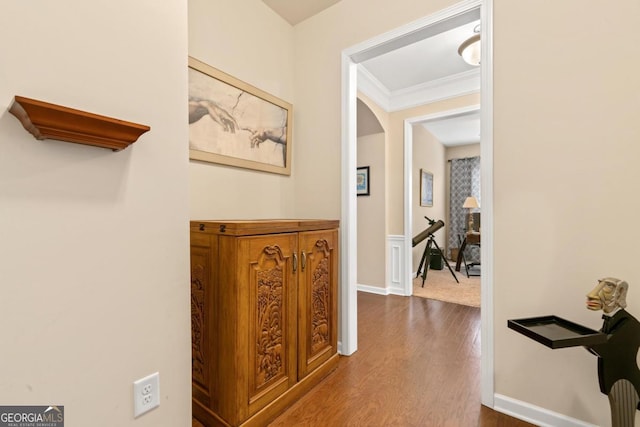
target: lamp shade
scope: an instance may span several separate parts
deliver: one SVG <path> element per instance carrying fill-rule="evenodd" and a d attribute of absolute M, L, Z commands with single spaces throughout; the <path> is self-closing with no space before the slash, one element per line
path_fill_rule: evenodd
<path fill-rule="evenodd" d="M 480 34 L 476 34 L 471 37 L 463 42 L 460 46 L 458 50 L 459 55 L 463 58 L 464 61 L 471 65 L 477 66 L 480 65 L 481 51 Z"/>
<path fill-rule="evenodd" d="M 478 208 L 480 207 L 478 202 L 476 198 L 471 196 L 466 198 L 463 204 L 463 208 Z"/>

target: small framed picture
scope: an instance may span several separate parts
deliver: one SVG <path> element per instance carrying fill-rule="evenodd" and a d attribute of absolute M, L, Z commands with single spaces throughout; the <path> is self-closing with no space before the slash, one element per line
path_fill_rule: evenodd
<path fill-rule="evenodd" d="M 429 207 L 433 206 L 433 174 L 422 169 L 420 171 L 421 178 L 420 183 L 420 206 L 424 206 Z"/>
<path fill-rule="evenodd" d="M 356 180 L 357 184 L 357 196 L 370 196 L 370 186 L 369 169 L 369 165 L 364 167 L 357 167 L 357 178 Z"/>

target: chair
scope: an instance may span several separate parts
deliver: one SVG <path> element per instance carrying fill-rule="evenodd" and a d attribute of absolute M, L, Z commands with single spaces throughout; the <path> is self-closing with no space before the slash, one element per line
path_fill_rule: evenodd
<path fill-rule="evenodd" d="M 469 245 L 480 247 L 481 241 L 480 224 L 480 213 L 472 213 L 473 221 L 473 230 L 465 232 L 463 239 L 461 235 L 458 239 L 462 240 L 460 248 L 458 252 L 458 257 L 457 257 L 455 270 L 460 272 L 461 264 L 464 264 L 467 277 L 478 276 L 481 274 L 470 274 L 469 269 L 475 266 L 480 266 L 480 263 L 467 263 L 464 254 L 465 249 Z"/>

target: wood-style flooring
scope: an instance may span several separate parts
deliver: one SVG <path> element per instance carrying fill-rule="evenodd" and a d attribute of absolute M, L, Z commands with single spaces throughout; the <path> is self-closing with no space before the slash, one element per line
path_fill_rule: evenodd
<path fill-rule="evenodd" d="M 532 425 L 492 410 L 480 404 L 480 309 L 416 297 L 382 296 L 359 292 L 358 297 L 358 351 L 351 356 L 341 358 L 337 369 L 312 390 L 272 422 L 268 427 L 288 427 L 297 426 L 320 427 L 362 426 L 371 427 L 528 427 Z M 193 427 L 202 426 L 194 420 Z"/>

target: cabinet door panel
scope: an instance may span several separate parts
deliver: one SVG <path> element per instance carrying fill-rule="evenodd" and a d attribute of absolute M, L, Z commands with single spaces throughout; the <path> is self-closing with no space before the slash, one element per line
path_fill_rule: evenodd
<path fill-rule="evenodd" d="M 212 368 L 215 364 L 215 354 L 211 350 L 211 334 L 214 330 L 209 317 L 212 310 L 211 263 L 211 247 L 193 245 L 191 249 L 191 312 L 192 358 L 192 372 L 193 396 L 207 406 L 210 406 L 210 397 L 215 394 L 215 385 L 212 379 Z"/>
<path fill-rule="evenodd" d="M 299 316 L 298 335 L 298 377 L 301 379 L 319 366 L 337 352 L 337 291 L 338 271 L 337 230 L 301 232 L 299 242 L 301 254 L 298 293 Z"/>
<path fill-rule="evenodd" d="M 248 326 L 248 388 L 247 393 L 249 408 L 249 414 L 253 414 L 285 391 L 296 382 L 296 305 L 296 275 L 293 269 L 293 255 L 297 249 L 297 238 L 295 234 L 280 234 L 239 239 L 239 283 L 248 283 L 248 309 L 239 311 L 248 315 L 247 319 L 238 319 L 241 324 L 244 320 Z"/>

